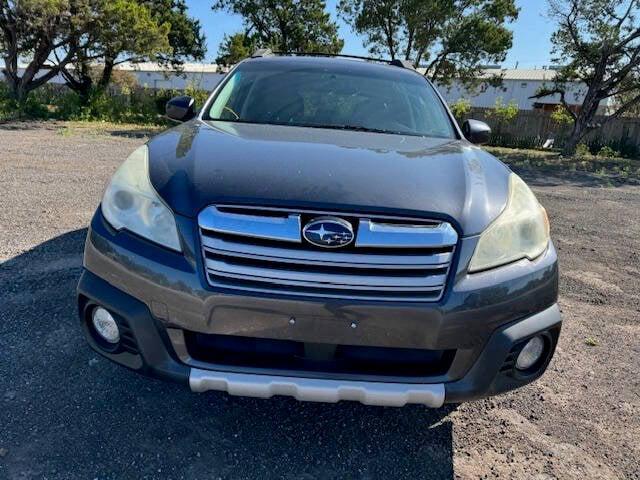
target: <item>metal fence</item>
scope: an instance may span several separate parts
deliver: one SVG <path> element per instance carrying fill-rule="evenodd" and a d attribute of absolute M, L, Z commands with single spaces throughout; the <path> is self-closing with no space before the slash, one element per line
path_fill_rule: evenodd
<path fill-rule="evenodd" d="M 521 110 L 515 118 L 507 122 L 498 120 L 490 115 L 491 109 L 479 108 L 474 108 L 465 118 L 473 118 L 487 122 L 492 128 L 492 135 L 491 144 L 508 147 L 527 148 L 541 148 L 551 140 L 554 148 L 561 148 L 571 131 L 572 125 L 558 124 L 552 117 L 550 112 L 533 110 L 529 111 Z M 640 118 L 617 118 L 607 122 L 601 127 L 589 133 L 584 141 L 594 152 L 605 146 L 608 146 L 626 156 L 637 157 L 640 153 Z M 605 117 L 596 117 L 596 123 L 602 123 Z"/>

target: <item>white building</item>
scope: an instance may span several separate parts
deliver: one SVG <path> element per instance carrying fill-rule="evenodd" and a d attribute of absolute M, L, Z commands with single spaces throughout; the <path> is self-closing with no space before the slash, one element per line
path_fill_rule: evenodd
<path fill-rule="evenodd" d="M 125 63 L 114 67 L 117 70 L 129 72 L 135 76 L 138 84 L 142 87 L 154 89 L 184 89 L 190 86 L 205 90 L 212 90 L 224 76 L 224 72 L 222 68 L 214 64 L 190 63 L 184 63 L 182 72 L 176 72 L 168 68 L 162 67 L 155 63 L 151 63 L 129 64 Z M 57 75 L 50 80 L 50 83 L 59 84 L 66 83 L 61 75 Z M 24 74 L 26 65 L 21 65 L 19 68 L 20 75 Z M 2 77 L 0 74 L 0 81 Z"/>
<path fill-rule="evenodd" d="M 561 103 L 559 94 L 552 95 L 537 99 L 531 98 L 542 86 L 552 87 L 557 72 L 552 69 L 486 69 L 484 75 L 485 77 L 502 76 L 502 85 L 495 87 L 483 83 L 477 90 L 469 91 L 459 84 L 454 83 L 451 87 L 439 87 L 440 92 L 448 103 L 452 103 L 460 99 L 470 100 L 472 107 L 489 108 L 494 106 L 497 99 L 501 98 L 504 104 L 512 102 L 516 103 L 520 110 L 533 110 L 537 109 L 552 111 Z M 583 101 L 587 91 L 586 85 L 577 82 L 569 86 L 565 101 L 575 109 L 579 108 Z M 600 105 L 599 113 L 606 114 L 611 102 L 604 102 Z"/>
<path fill-rule="evenodd" d="M 497 99 L 501 98 L 504 104 L 515 102 L 521 110 L 530 110 L 539 109 L 550 111 L 560 104 L 560 98 L 558 94 L 538 99 L 529 98 L 545 85 L 552 86 L 557 71 L 550 69 L 501 69 L 494 68 L 485 70 L 484 77 L 488 77 L 498 75 L 502 77 L 502 86 L 494 87 L 484 83 L 476 90 L 470 91 L 455 83 L 449 87 L 439 87 L 439 90 L 447 102 L 452 103 L 460 99 L 467 99 L 473 107 L 490 108 L 494 106 Z M 190 85 L 210 92 L 224 76 L 225 70 L 213 64 L 191 63 L 184 64 L 182 72 L 178 73 L 154 63 L 141 63 L 139 64 L 121 64 L 115 68 L 135 74 L 139 86 L 155 89 L 184 89 Z M 587 90 L 585 84 L 575 83 L 566 96 L 566 101 L 576 109 L 581 105 Z M 599 113 L 606 114 L 613 100 L 609 98 L 607 103 L 601 104 Z M 60 75 L 52 79 L 52 83 L 65 83 Z"/>
<path fill-rule="evenodd" d="M 117 67 L 118 70 L 127 71 L 135 75 L 139 86 L 155 89 L 184 89 L 191 86 L 207 91 L 211 91 L 219 82 L 224 76 L 224 69 L 214 64 L 190 63 L 185 63 L 180 74 L 153 63 L 141 63 L 139 64 L 122 64 Z"/>

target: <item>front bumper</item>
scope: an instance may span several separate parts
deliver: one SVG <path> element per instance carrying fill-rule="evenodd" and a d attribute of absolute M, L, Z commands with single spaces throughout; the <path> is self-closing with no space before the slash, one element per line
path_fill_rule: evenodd
<path fill-rule="evenodd" d="M 553 331 L 557 340 L 561 322 L 559 309 L 556 304 L 534 315 L 506 326 L 493 333 L 469 372 L 457 381 L 425 383 L 343 379 L 311 378 L 260 372 L 240 372 L 228 370 L 214 370 L 192 367 L 184 363 L 175 352 L 166 330 L 150 314 L 145 305 L 117 289 L 90 272 L 84 270 L 78 288 L 82 322 L 88 342 L 99 353 L 116 362 L 148 375 L 179 382 L 189 386 L 194 393 L 212 390 L 224 391 L 230 394 L 266 398 L 276 395 L 285 395 L 308 401 L 336 402 L 342 400 L 354 400 L 369 405 L 402 406 L 408 403 L 416 403 L 431 407 L 440 407 L 446 402 L 458 402 L 481 398 L 513 389 L 531 382 L 543 373 L 553 353 L 549 352 L 548 359 L 535 375 L 522 377 L 502 368 L 514 346 L 538 333 Z M 135 349 L 113 353 L 103 350 L 89 330 L 86 315 L 92 304 L 100 304 L 115 314 L 119 322 L 125 323 L 135 342 Z"/>
<path fill-rule="evenodd" d="M 533 262 L 526 260 L 489 272 L 468 275 L 464 269 L 477 239 L 463 239 L 450 286 L 441 301 L 433 303 L 413 303 L 304 299 L 212 290 L 205 281 L 198 249 L 180 254 L 170 252 L 125 232 L 114 233 L 97 212 L 86 242 L 85 268 L 78 287 L 80 311 L 89 343 L 99 352 L 117 362 L 147 374 L 179 381 L 190 386 L 194 391 L 221 390 L 234 394 L 255 396 L 290 395 L 303 400 L 329 401 L 354 400 L 377 405 L 401 405 L 413 402 L 435 407 L 445 402 L 456 402 L 478 398 L 516 388 L 532 381 L 543 373 L 547 363 L 533 375 L 517 375 L 504 364 L 522 341 L 539 332 L 552 332 L 554 339 L 549 358 L 553 353 L 561 321 L 557 304 L 557 260 L 553 246 L 540 258 Z M 419 378 L 342 374 L 323 374 L 261 368 L 246 368 L 204 363 L 191 357 L 184 344 L 185 331 L 207 334 L 227 335 L 320 343 L 455 351 L 455 356 L 446 372 Z M 135 348 L 116 353 L 103 351 L 93 338 L 86 322 L 87 307 L 98 303 L 115 313 L 128 326 Z M 197 228 L 189 219 L 177 218 L 184 245 L 197 245 Z"/>

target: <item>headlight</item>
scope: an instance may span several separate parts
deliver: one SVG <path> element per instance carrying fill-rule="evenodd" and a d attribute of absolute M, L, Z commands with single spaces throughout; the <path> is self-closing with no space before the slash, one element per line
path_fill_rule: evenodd
<path fill-rule="evenodd" d="M 148 171 L 148 148 L 144 146 L 134 151 L 115 173 L 106 190 L 102 200 L 102 213 L 111 226 L 117 230 L 124 229 L 174 250 L 181 251 L 175 220 L 172 212 L 164 203 L 150 183 Z"/>
<path fill-rule="evenodd" d="M 500 215 L 481 235 L 469 266 L 469 272 L 484 270 L 509 263 L 523 258 L 534 259 L 545 251 L 549 242 L 549 224 L 546 212 L 524 181 L 515 174 L 511 174 L 510 179 L 508 204 L 505 209 Z"/>

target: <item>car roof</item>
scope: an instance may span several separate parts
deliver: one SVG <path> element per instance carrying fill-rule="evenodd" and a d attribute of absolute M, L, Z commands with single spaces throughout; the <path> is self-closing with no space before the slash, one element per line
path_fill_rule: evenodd
<path fill-rule="evenodd" d="M 348 71 L 365 75 L 369 74 L 374 77 L 379 76 L 405 77 L 413 78 L 423 76 L 413 69 L 392 65 L 386 61 L 380 60 L 354 58 L 334 56 L 314 55 L 269 55 L 261 57 L 254 57 L 244 60 L 241 64 L 261 66 L 262 65 L 284 70 L 302 67 L 313 68 L 320 70 L 329 70 Z"/>

